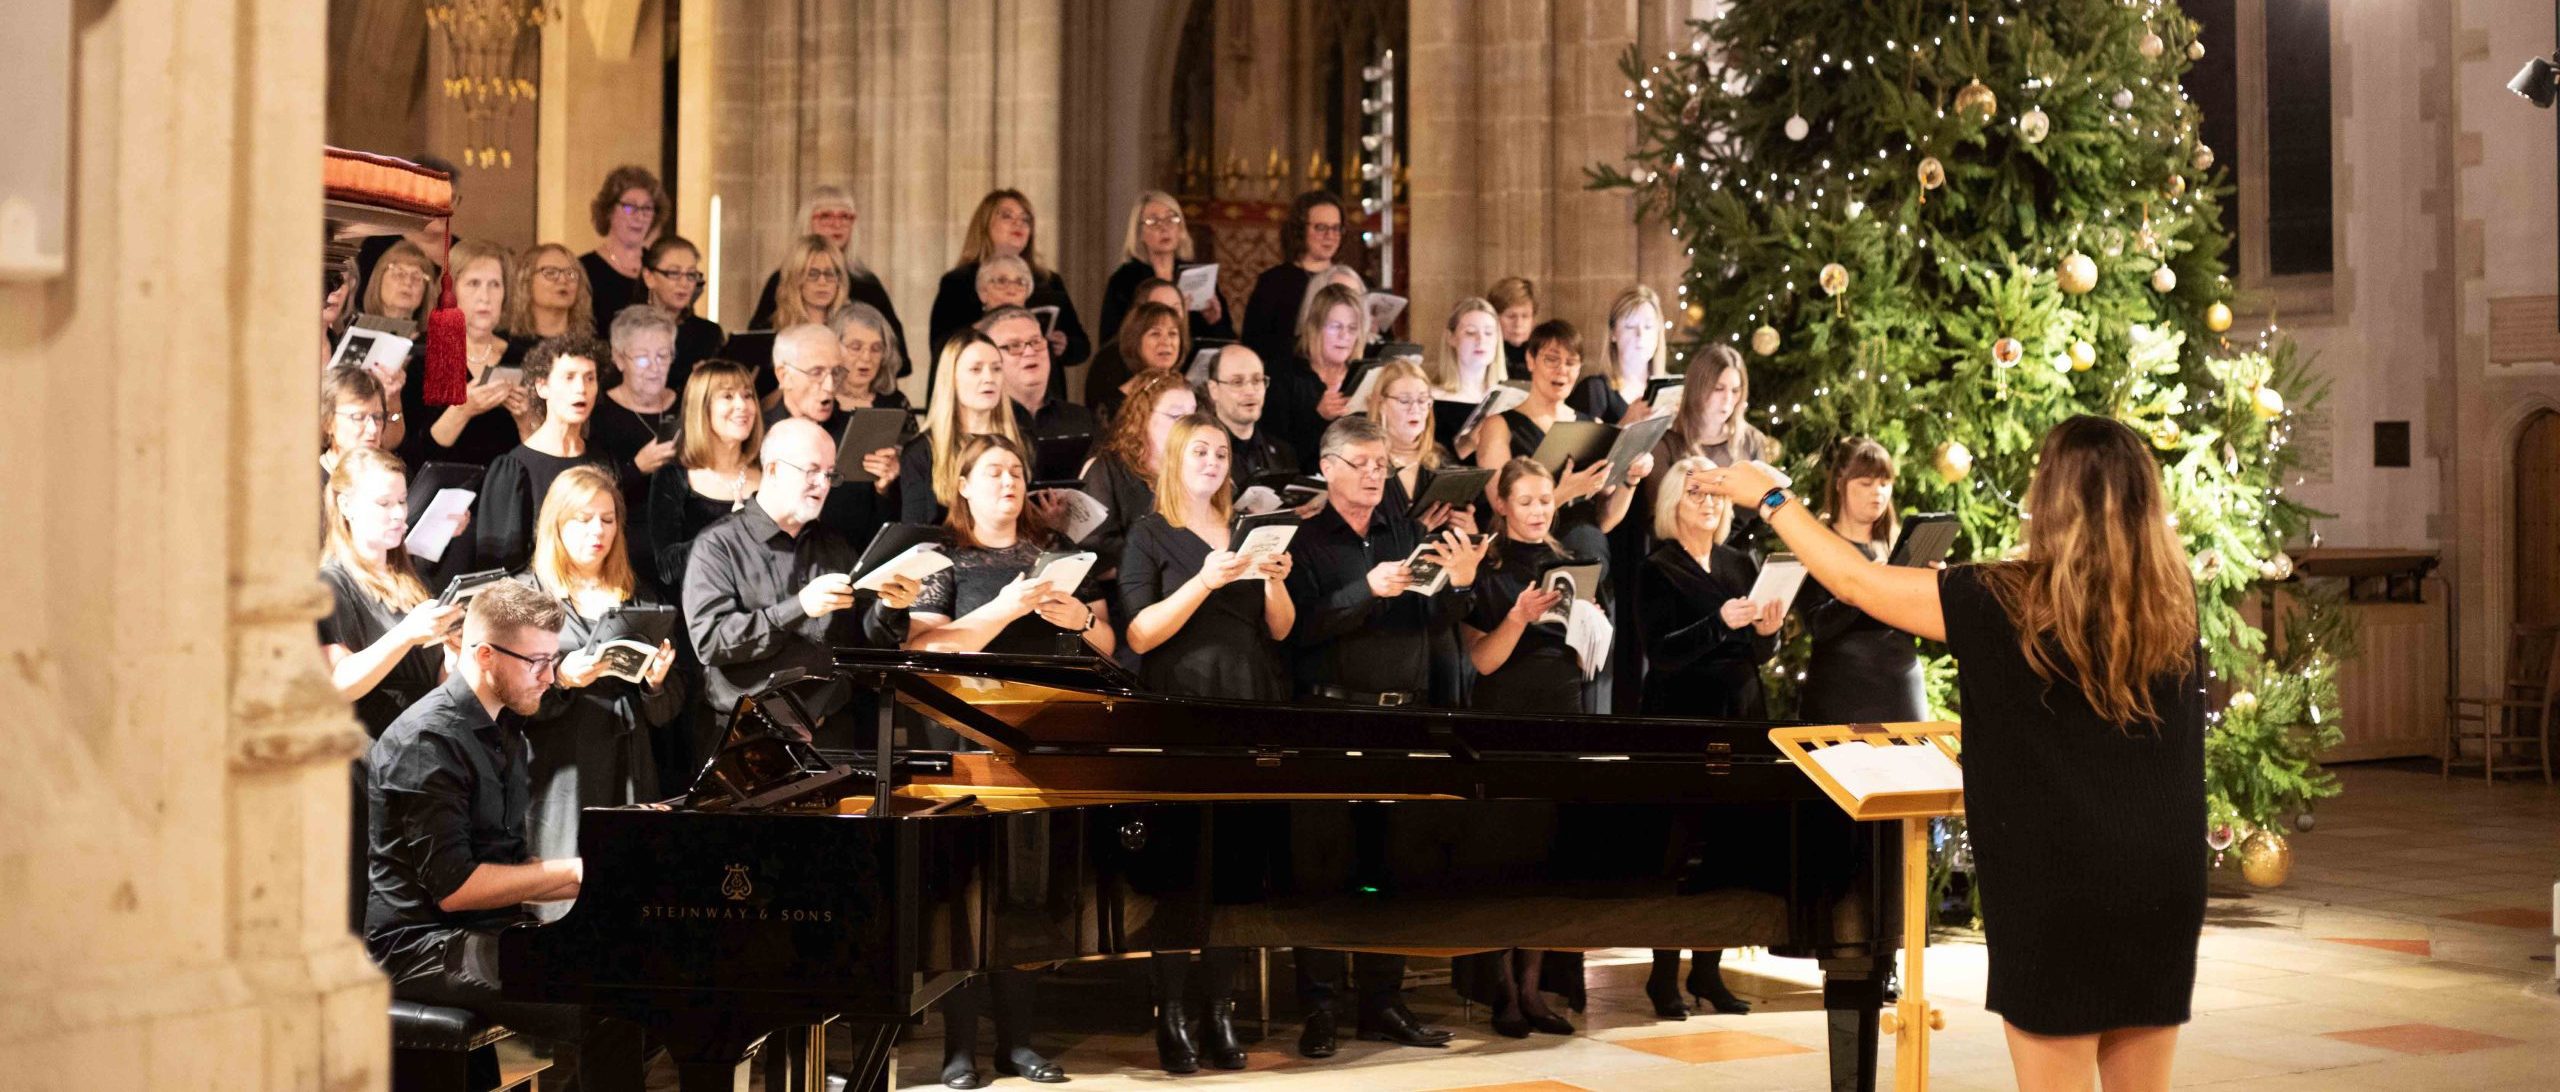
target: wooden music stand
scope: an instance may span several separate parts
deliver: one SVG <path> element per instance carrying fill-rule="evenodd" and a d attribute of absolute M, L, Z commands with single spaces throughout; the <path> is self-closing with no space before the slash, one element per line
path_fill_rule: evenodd
<path fill-rule="evenodd" d="M 1963 814 L 1962 790 L 1884 791 L 1856 797 L 1810 757 L 1813 751 L 1855 740 L 1879 747 L 1896 746 L 1934 747 L 1961 765 L 1959 724 L 1944 722 L 1812 726 L 1771 729 L 1771 741 L 1849 816 L 1860 821 L 1901 820 L 1903 835 L 1903 947 L 1908 956 L 1900 999 L 1895 1008 L 1881 1014 L 1880 1027 L 1895 1037 L 1896 1053 L 1894 1087 L 1897 1092 L 1924 1092 L 1928 1085 L 1929 1031 L 1944 1029 L 1943 1014 L 1926 1001 L 1923 974 L 1927 941 L 1929 818 Z"/>

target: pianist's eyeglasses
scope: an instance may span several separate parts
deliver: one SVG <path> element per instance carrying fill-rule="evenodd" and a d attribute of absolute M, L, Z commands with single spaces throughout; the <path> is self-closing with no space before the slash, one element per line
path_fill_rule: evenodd
<path fill-rule="evenodd" d="M 536 677 L 556 672 L 561 657 L 555 654 L 540 656 L 527 656 L 493 642 L 480 642 L 485 646 L 528 665 Z"/>

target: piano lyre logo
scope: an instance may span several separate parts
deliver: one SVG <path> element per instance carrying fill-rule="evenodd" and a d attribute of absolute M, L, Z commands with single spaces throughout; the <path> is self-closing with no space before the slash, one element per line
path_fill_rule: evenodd
<path fill-rule="evenodd" d="M 720 892 L 731 901 L 742 901 L 750 897 L 753 892 L 753 884 L 746 864 L 734 863 L 725 866 L 725 873 L 720 885 Z"/>

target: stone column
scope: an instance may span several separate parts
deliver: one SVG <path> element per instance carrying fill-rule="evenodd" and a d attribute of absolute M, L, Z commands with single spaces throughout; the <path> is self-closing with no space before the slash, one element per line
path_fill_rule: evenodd
<path fill-rule="evenodd" d="M 74 53 L 72 270 L 51 283 L 0 284 L 0 443 L 14 482 L 0 497 L 0 590 L 12 617 L 0 631 L 0 745 L 16 764 L 0 813 L 0 1071 L 12 1087 L 39 1089 L 371 1089 L 387 1080 L 387 989 L 345 927 L 346 764 L 364 738 L 323 677 L 312 628 L 326 601 L 314 574 L 318 529 L 313 457 L 320 251 L 319 159 L 327 43 L 322 0 L 129 0 L 79 7 Z"/>

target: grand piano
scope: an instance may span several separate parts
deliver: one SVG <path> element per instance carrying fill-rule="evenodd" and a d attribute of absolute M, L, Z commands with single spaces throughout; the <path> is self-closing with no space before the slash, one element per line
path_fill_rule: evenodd
<path fill-rule="evenodd" d="M 1760 947 L 1820 962 L 1834 1089 L 1873 1089 L 1883 983 L 1897 946 L 1899 849 L 1887 826 L 1850 821 L 1776 751 L 1762 722 L 1294 707 L 1149 695 L 1113 665 L 1093 660 L 846 649 L 833 674 L 878 696 L 859 754 L 820 753 L 791 679 L 740 701 L 721 747 L 686 796 L 661 804 L 586 810 L 579 835 L 586 876 L 575 907 L 554 923 L 514 927 L 501 937 L 502 976 L 510 997 L 588 1005 L 644 1024 L 675 1057 L 687 1092 L 742 1089 L 744 1064 L 775 1032 L 843 1020 L 855 1034 L 854 1089 L 885 1087 L 896 1029 L 970 974 L 1014 966 L 1215 946 L 1399 950 Z M 984 750 L 898 747 L 892 712 L 903 704 Z"/>

